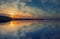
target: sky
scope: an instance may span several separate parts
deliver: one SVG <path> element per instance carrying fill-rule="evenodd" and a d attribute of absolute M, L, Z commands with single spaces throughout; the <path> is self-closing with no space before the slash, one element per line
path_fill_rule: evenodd
<path fill-rule="evenodd" d="M 49 20 L 45 22 L 46 21 L 42 22 L 44 21 L 30 21 L 32 20 L 28 21 L 28 20 L 25 21 L 21 20 L 23 21 L 19 21 L 15 22 L 17 21 L 13 21 L 6 23 L 1 23 L 0 26 L 0 39 L 59 39 L 60 37 L 60 22 L 59 22 L 55 20 L 54 19 L 54 23 L 52 19 L 52 21 L 49 21 Z M 0 0 L 0 14 L 2 15 L 6 15 L 14 18 L 16 17 L 19 18 L 17 17 L 21 18 L 19 17 L 25 17 L 29 18 L 34 17 L 45 17 L 43 18 L 48 17 L 60 17 L 60 0 Z"/>
<path fill-rule="evenodd" d="M 33 16 L 38 17 L 49 17 L 56 16 L 57 17 L 58 16 L 59 18 L 60 14 L 60 0 L 0 0 L 0 13 L 9 14 L 14 15 L 12 14 L 16 14 L 17 18 L 19 16 L 20 18 L 23 14 L 23 18 L 25 16 L 29 17 Z M 26 16 L 26 14 L 27 14 L 27 15 Z"/>

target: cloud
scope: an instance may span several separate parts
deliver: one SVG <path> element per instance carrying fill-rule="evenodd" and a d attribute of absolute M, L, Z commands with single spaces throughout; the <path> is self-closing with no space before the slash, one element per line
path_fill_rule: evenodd
<path fill-rule="evenodd" d="M 49 3 L 59 4 L 59 0 L 40 0 L 42 4 L 47 3 L 48 3 L 51 2 Z"/>
<path fill-rule="evenodd" d="M 44 6 L 45 9 L 42 8 L 32 7 L 27 5 L 27 2 L 32 2 L 32 0 L 9 0 L 6 3 L 2 3 L 2 5 L 0 5 L 0 8 L 2 8 L 0 9 L 0 12 L 3 12 L 3 10 L 5 10 L 8 9 L 9 7 L 15 9 L 15 12 L 17 10 L 19 14 L 21 12 L 25 14 L 28 13 L 34 16 L 39 16 L 39 17 L 48 16 L 50 15 L 50 16 L 56 14 L 56 12 L 54 12 L 54 9 L 57 9 L 53 7 L 54 5 L 53 6 L 49 6 L 49 3 L 54 3 L 54 4 L 58 3 L 59 4 L 58 0 L 40 0 L 42 5 Z M 55 11 L 59 11 L 59 9 L 56 10 Z M 46 9 L 48 10 L 46 11 Z M 51 8 L 54 8 L 54 9 Z M 60 12 L 57 12 L 60 13 Z M 4 7 L 4 6 L 6 6 Z M 19 11 L 21 11 L 19 12 Z M 48 3 L 48 4 L 47 3 Z M 48 5 L 48 6 L 47 5 Z"/>
<path fill-rule="evenodd" d="M 2 12 L 6 10 L 6 9 L 9 10 L 7 9 L 12 8 L 23 12 L 24 13 L 29 13 L 33 15 L 33 16 L 37 16 L 41 15 L 41 16 L 45 15 L 45 11 L 41 9 L 39 9 L 35 7 L 27 6 L 26 3 L 27 5 L 26 1 L 31 2 L 33 0 L 8 0 L 4 5 L 4 3 L 0 6 L 1 10 L 0 12 Z M 4 6 L 5 6 L 5 7 L 4 8 Z"/>

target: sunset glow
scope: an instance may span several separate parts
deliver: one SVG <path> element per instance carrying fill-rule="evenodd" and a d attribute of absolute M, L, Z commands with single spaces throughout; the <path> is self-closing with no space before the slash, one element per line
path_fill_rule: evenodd
<path fill-rule="evenodd" d="M 32 21 L 13 21 L 9 22 L 9 23 L 2 26 L 3 25 L 0 25 L 1 27 L 0 28 L 2 28 L 2 31 L 1 32 L 7 34 L 7 32 L 17 31 L 18 28 L 22 28 L 22 31 L 25 30 L 24 27 L 25 25 L 27 27 L 32 25 L 33 24 Z M 28 32 L 30 29 L 31 28 L 27 28 Z M 34 22 L 35 22 L 35 21 L 34 20 Z M 4 31 L 5 32 L 3 32 L 3 31 Z"/>
<path fill-rule="evenodd" d="M 31 18 L 32 16 L 33 15 L 28 12 L 24 13 L 23 11 L 16 9 L 18 8 L 13 8 L 9 6 L 8 7 L 6 6 L 7 7 L 4 11 L 4 7 L 3 9 L 1 6 L 2 14 L 6 14 L 8 16 L 12 18 Z"/>

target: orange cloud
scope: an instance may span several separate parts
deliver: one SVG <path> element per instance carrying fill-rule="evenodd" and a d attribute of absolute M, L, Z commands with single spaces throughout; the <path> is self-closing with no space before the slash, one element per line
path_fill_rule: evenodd
<path fill-rule="evenodd" d="M 19 10 L 16 8 L 14 8 L 9 6 L 6 8 L 7 7 L 3 8 L 3 6 L 1 10 L 2 10 L 2 14 L 7 14 L 7 16 L 14 18 L 29 18 L 33 16 L 33 15 L 27 12 L 25 14 L 24 12 Z"/>

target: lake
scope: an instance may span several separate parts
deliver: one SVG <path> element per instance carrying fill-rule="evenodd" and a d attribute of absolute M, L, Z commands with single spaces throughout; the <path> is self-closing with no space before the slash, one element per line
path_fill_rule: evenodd
<path fill-rule="evenodd" d="M 4 23 L 0 23 L 0 39 L 60 39 L 60 22 L 58 21 L 59 22 L 55 21 L 57 22 L 53 21 L 49 21 L 35 20 L 23 20 L 19 21 L 12 21 Z"/>

